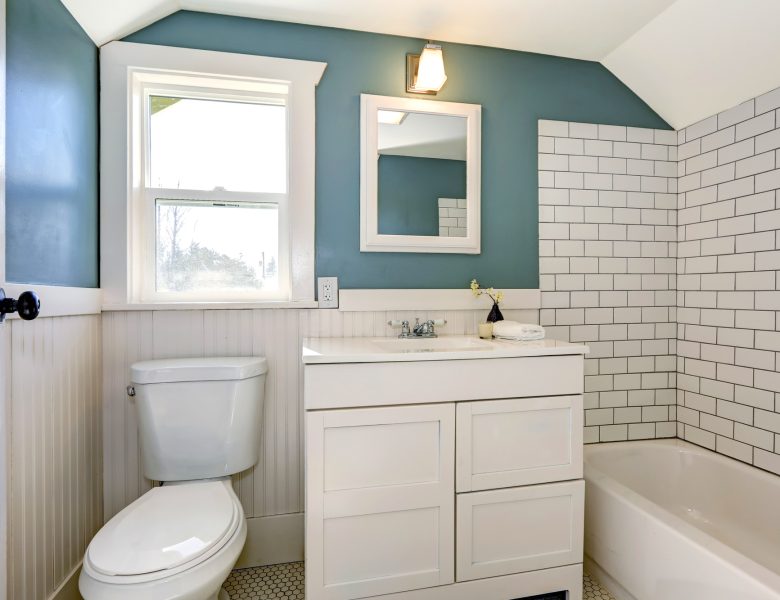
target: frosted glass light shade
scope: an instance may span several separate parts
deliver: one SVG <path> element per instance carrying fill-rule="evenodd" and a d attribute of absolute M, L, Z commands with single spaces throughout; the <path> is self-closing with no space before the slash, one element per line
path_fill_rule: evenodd
<path fill-rule="evenodd" d="M 414 88 L 418 91 L 439 91 L 447 80 L 443 62 L 443 55 L 441 46 L 433 44 L 427 44 L 424 48 L 420 56 L 417 77 Z"/>
<path fill-rule="evenodd" d="M 402 111 L 380 110 L 377 111 L 377 121 L 381 124 L 400 125 L 405 119 L 408 113 Z"/>

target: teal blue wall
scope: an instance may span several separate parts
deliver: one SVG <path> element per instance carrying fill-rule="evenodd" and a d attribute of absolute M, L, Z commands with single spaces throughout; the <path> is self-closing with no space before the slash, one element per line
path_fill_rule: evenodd
<path fill-rule="evenodd" d="M 438 198 L 466 198 L 466 162 L 461 160 L 450 160 L 419 157 L 388 155 L 380 155 L 378 163 L 378 229 L 380 234 L 388 234 L 438 236 Z"/>
<path fill-rule="evenodd" d="M 14 282 L 72 286 L 98 287 L 98 50 L 59 0 L 7 0 L 7 110 L 6 255 L 7 279 Z"/>
<path fill-rule="evenodd" d="M 537 120 L 541 118 L 648 127 L 668 128 L 668 124 L 600 64 L 504 50 L 454 44 L 443 44 L 448 81 L 437 99 L 482 104 L 482 255 L 359 253 L 359 93 L 405 96 L 405 53 L 420 51 L 424 40 L 191 12 L 179 12 L 128 37 L 128 41 L 328 62 L 328 66 L 317 91 L 316 221 L 317 275 L 338 275 L 342 288 L 464 288 L 474 276 L 487 285 L 508 288 L 538 287 Z"/>

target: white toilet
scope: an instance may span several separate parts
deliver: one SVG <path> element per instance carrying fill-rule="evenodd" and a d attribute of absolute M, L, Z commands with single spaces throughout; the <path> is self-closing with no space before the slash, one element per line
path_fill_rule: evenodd
<path fill-rule="evenodd" d="M 166 483 L 152 489 L 112 518 L 95 536 L 86 551 L 79 583 L 80 592 L 86 600 L 224 600 L 229 597 L 221 587 L 235 564 L 246 540 L 246 525 L 243 509 L 232 487 L 230 476 L 253 466 L 258 460 L 265 378 L 267 367 L 265 358 L 212 358 L 208 359 L 177 359 L 140 362 L 132 366 L 132 381 L 137 409 L 144 475 L 148 478 Z"/>

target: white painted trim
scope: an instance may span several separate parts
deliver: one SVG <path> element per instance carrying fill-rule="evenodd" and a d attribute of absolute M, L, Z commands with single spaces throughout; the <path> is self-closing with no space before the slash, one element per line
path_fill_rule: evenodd
<path fill-rule="evenodd" d="M 53 592 L 49 598 L 51 600 L 81 600 L 82 598 L 79 592 L 78 583 L 83 561 L 80 560 L 76 566 L 57 589 Z"/>
<path fill-rule="evenodd" d="M 470 289 L 344 289 L 339 291 L 339 310 L 347 312 L 353 311 L 422 310 L 430 311 L 449 310 L 489 310 L 492 301 L 486 296 L 474 297 Z M 504 289 L 504 299 L 500 305 L 501 309 L 539 309 L 541 305 L 541 297 L 539 289 Z"/>
<path fill-rule="evenodd" d="M 481 250 L 480 198 L 481 186 L 481 105 L 361 94 L 361 152 L 360 187 L 361 191 L 360 218 L 360 252 L 411 252 L 479 254 Z M 467 119 L 467 237 L 447 237 L 380 234 L 378 230 L 378 135 L 377 112 L 380 109 L 462 116 Z"/>
<path fill-rule="evenodd" d="M 585 554 L 583 566 L 593 579 L 596 579 L 602 588 L 606 589 L 616 600 L 637 600 L 637 598 L 630 593 L 589 556 Z"/>
<path fill-rule="evenodd" d="M 10 415 L 10 326 L 0 324 L 0 600 L 7 600 L 8 566 L 8 506 L 10 491 L 9 479 L 10 431 L 9 419 Z M 5 267 L 5 198 L 6 176 L 6 65 L 7 54 L 6 49 L 6 0 L 0 0 L 0 288 L 4 285 L 6 272 Z"/>
<path fill-rule="evenodd" d="M 265 309 L 314 309 L 318 308 L 318 301 L 272 301 L 250 302 L 192 302 L 125 304 L 107 304 L 102 306 L 102 312 L 152 311 L 212 310 L 242 310 Z"/>
<path fill-rule="evenodd" d="M 6 253 L 5 234 L 6 230 L 5 213 L 6 163 L 6 58 L 6 0 L 0 0 L 0 117 L 0 288 L 4 282 L 6 275 Z M 4 580 L 0 576 L 0 581 Z"/>
<path fill-rule="evenodd" d="M 208 78 L 230 77 L 249 80 L 282 81 L 289 85 L 288 104 L 290 112 L 290 175 L 290 223 L 289 238 L 291 242 L 291 302 L 314 300 L 315 280 L 314 212 L 315 200 L 315 90 L 326 67 L 326 63 L 112 41 L 101 49 L 101 277 L 108 305 L 125 305 L 132 302 L 133 278 L 131 234 L 133 215 L 130 199 L 136 184 L 129 147 L 133 135 L 132 108 L 133 73 L 166 71 Z"/>
<path fill-rule="evenodd" d="M 23 284 L 7 283 L 4 288 L 7 296 L 16 297 L 23 292 L 29 290 L 35 291 L 41 299 L 41 311 L 39 318 L 94 314 L 101 313 L 102 297 L 102 291 L 98 288 L 88 288 L 49 286 L 32 284 Z M 19 319 L 18 315 L 8 315 L 8 319 Z"/>
<path fill-rule="evenodd" d="M 581 563 L 576 564 L 508 575 L 462 582 L 377 596 L 383 600 L 491 600 L 517 598 L 519 593 L 527 597 L 561 591 L 568 592 L 566 596 L 567 600 L 583 600 L 583 567 Z"/>
<path fill-rule="evenodd" d="M 293 562 L 299 562 L 304 560 L 304 513 L 293 513 L 281 515 L 247 518 L 247 540 L 235 568 L 245 568 Z"/>

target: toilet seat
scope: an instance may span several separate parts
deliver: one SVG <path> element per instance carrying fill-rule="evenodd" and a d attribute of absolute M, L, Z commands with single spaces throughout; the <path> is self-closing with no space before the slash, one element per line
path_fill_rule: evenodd
<path fill-rule="evenodd" d="M 243 519 L 243 511 L 228 479 L 174 483 L 154 488 L 113 517 L 98 533 L 91 542 L 85 555 L 84 568 L 93 579 L 113 584 L 131 584 L 148 582 L 168 577 L 192 568 L 213 556 L 233 537 Z"/>

